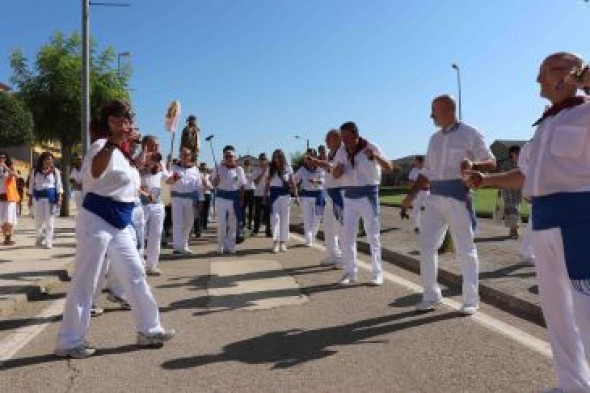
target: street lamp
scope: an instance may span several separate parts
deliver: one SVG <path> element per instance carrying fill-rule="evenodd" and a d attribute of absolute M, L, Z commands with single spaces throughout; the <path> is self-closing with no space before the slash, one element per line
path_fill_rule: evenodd
<path fill-rule="evenodd" d="M 121 60 L 121 57 L 127 57 L 131 56 L 131 53 L 128 51 L 124 51 L 126 52 L 121 52 L 117 54 L 117 74 L 119 77 L 120 79 Z"/>
<path fill-rule="evenodd" d="M 461 92 L 461 82 L 460 69 L 458 65 L 454 63 L 453 62 L 452 66 L 456 71 L 457 78 L 458 94 L 458 102 L 459 120 L 463 119 L 462 118 L 462 113 Z"/>
<path fill-rule="evenodd" d="M 309 138 L 305 138 L 301 136 L 297 135 L 294 135 L 295 139 L 299 139 L 303 140 L 303 138 L 306 142 L 306 153 L 309 148 Z"/>

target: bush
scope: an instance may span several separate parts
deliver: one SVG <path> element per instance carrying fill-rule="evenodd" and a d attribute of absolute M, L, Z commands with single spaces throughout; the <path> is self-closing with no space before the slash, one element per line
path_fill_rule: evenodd
<path fill-rule="evenodd" d="M 32 141 L 33 134 L 33 118 L 30 112 L 16 97 L 9 93 L 0 91 L 0 146 L 17 146 L 26 144 Z"/>

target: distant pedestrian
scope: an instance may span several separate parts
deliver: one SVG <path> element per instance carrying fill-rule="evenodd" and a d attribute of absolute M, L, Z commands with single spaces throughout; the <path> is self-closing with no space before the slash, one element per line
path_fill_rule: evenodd
<path fill-rule="evenodd" d="M 22 203 L 24 199 L 24 190 L 26 186 L 26 182 L 22 175 L 21 174 L 20 170 L 17 170 L 16 186 L 19 197 L 19 201 L 17 202 L 18 214 L 19 216 L 22 215 Z"/>
<path fill-rule="evenodd" d="M 70 176 L 69 178 L 72 188 L 72 194 L 76 207 L 77 211 L 79 211 L 81 207 L 82 201 L 82 193 L 81 170 L 81 157 L 74 157 L 72 161 L 72 168 L 70 172 Z"/>
<path fill-rule="evenodd" d="M 254 213 L 254 192 L 256 188 L 253 177 L 254 171 L 249 159 L 244 160 L 244 164 L 243 168 L 247 182 L 244 188 L 244 221 L 245 225 L 248 230 L 252 230 L 252 226 Z"/>
<path fill-rule="evenodd" d="M 479 263 L 474 238 L 476 221 L 471 192 L 462 181 L 462 170 L 475 167 L 484 170 L 493 170 L 496 166 L 495 159 L 485 142 L 483 135 L 475 128 L 457 119 L 455 102 L 449 95 L 442 95 L 433 99 L 431 116 L 434 122 L 440 129 L 431 136 L 425 160 L 425 167 L 402 204 L 405 209 L 409 208 L 419 191 L 430 184 L 430 194 L 427 199 L 419 237 L 420 245 L 420 273 L 423 289 L 422 301 L 415 307 L 419 312 L 430 311 L 436 308 L 442 298 L 441 290 L 437 282 L 438 268 L 438 250 L 448 228 L 454 242 L 463 278 L 463 305 L 460 312 L 466 315 L 473 315 L 479 309 Z"/>
<path fill-rule="evenodd" d="M 588 258 L 590 251 L 588 236 L 590 229 L 590 151 L 590 101 L 588 97 L 576 95 L 578 89 L 590 89 L 590 68 L 576 53 L 560 52 L 547 56 L 541 64 L 537 80 L 540 86 L 540 94 L 552 104 L 534 124 L 537 128 L 530 145 L 530 152 L 525 164 L 510 172 L 488 176 L 478 172 L 471 173 L 466 182 L 470 187 L 483 187 L 487 186 L 506 188 L 523 187 L 524 196 L 532 199 L 532 240 L 540 299 L 551 345 L 558 385 L 549 392 L 590 392 L 590 269 Z"/>
<path fill-rule="evenodd" d="M 412 216 L 414 223 L 414 232 L 419 234 L 421 226 L 421 220 L 425 207 L 427 197 L 430 193 L 430 189 L 429 186 L 423 186 L 418 192 L 414 201 L 413 202 L 412 212 Z M 414 159 L 414 165 L 410 172 L 408 177 L 409 183 L 410 188 L 413 187 L 419 176 L 423 172 L 424 166 L 424 155 L 417 155 Z"/>
<path fill-rule="evenodd" d="M 252 177 L 256 187 L 254 194 L 254 212 L 252 236 L 257 236 L 259 232 L 262 223 L 265 227 L 265 231 L 266 237 L 272 237 L 270 221 L 270 212 L 269 205 L 264 200 L 264 193 L 266 182 L 265 177 L 268 167 L 268 160 L 265 153 L 261 153 L 258 157 L 258 166 L 253 169 Z"/>
<path fill-rule="evenodd" d="M 17 204 L 20 200 L 17 187 L 17 173 L 14 168 L 13 163 L 6 153 L 0 152 L 0 224 L 4 238 L 3 245 L 8 246 L 14 245 L 13 234 L 14 228 L 17 223 Z"/>
<path fill-rule="evenodd" d="M 518 239 L 518 228 L 520 221 L 520 206 L 522 202 L 522 189 L 519 188 L 502 189 L 502 195 L 504 207 L 504 221 L 506 226 L 509 230 L 508 237 L 512 239 Z M 521 148 L 517 144 L 509 147 L 508 154 L 509 152 L 509 159 L 505 166 L 504 170 L 511 170 L 517 167 L 518 159 Z"/>

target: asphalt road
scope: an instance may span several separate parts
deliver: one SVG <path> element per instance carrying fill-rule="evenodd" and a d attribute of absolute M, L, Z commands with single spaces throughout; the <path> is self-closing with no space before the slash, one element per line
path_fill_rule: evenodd
<path fill-rule="evenodd" d="M 214 256 L 213 233 L 193 245 L 198 255 L 189 259 L 173 259 L 166 255 L 160 265 L 166 275 L 149 279 L 159 302 L 164 325 L 178 330 L 178 336 L 161 349 L 142 350 L 134 346 L 135 335 L 131 315 L 103 299 L 105 315 L 93 319 L 89 339 L 99 350 L 96 356 L 82 360 L 58 360 L 52 354 L 58 323 L 50 318 L 34 318 L 40 305 L 25 310 L 0 323 L 0 343 L 18 339 L 17 329 L 24 321 L 41 331 L 28 344 L 0 366 L 0 392 L 346 392 L 537 392 L 552 385 L 554 372 L 544 346 L 545 332 L 541 327 L 483 305 L 479 320 L 461 316 L 447 305 L 432 313 L 417 314 L 412 307 L 420 298 L 411 288 L 391 279 L 417 283 L 417 277 L 388 264 L 385 269 L 391 273 L 382 287 L 368 287 L 369 274 L 362 269 L 361 283 L 348 287 L 335 285 L 342 272 L 318 265 L 324 254 L 320 248 L 304 248 L 294 239 L 288 253 L 270 254 L 270 241 L 264 238 L 248 239 L 236 256 Z M 285 270 L 257 270 L 221 277 L 210 274 L 211 262 L 265 260 L 279 262 Z M 293 296 L 299 292 L 307 301 L 264 309 L 250 307 L 258 301 Z M 265 281 L 286 275 L 293 278 L 300 288 L 266 289 Z M 208 289 L 240 287 L 245 280 L 249 283 L 242 291 L 212 291 L 216 295 L 210 298 Z M 460 300 L 454 290 L 445 290 L 450 299 Z M 512 327 L 512 337 L 501 329 Z M 517 341 L 515 335 L 531 339 Z M 260 279 L 260 287 L 251 284 Z"/>

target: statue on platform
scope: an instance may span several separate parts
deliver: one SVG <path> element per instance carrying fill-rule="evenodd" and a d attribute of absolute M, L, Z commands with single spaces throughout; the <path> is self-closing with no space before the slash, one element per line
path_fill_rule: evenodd
<path fill-rule="evenodd" d="M 184 128 L 182 132 L 180 147 L 180 150 L 185 147 L 191 150 L 194 159 L 196 162 L 200 149 L 200 130 L 197 124 L 197 119 L 195 115 L 190 115 L 187 119 L 187 124 Z"/>

